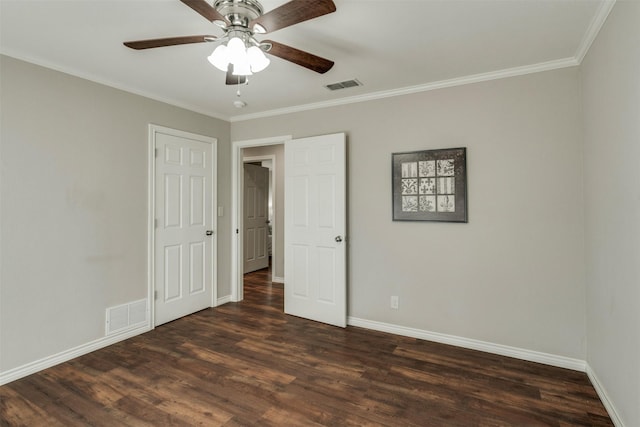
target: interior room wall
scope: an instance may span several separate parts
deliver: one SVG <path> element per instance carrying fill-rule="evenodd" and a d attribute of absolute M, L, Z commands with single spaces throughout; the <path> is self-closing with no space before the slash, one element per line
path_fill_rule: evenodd
<path fill-rule="evenodd" d="M 348 315 L 353 317 L 585 360 L 585 315 L 582 164 L 578 68 L 571 68 L 535 74 L 317 110 L 232 122 L 231 133 L 232 140 L 256 139 L 285 134 L 301 137 L 340 132 L 347 133 L 349 231 Z M 467 146 L 469 223 L 393 222 L 391 216 L 391 153 L 398 152 Z M 399 310 L 390 309 L 391 295 L 399 295 Z"/>
<path fill-rule="evenodd" d="M 587 310 L 587 360 L 595 376 L 615 406 L 620 419 L 628 426 L 640 426 L 640 124 L 640 16 L 640 2 L 618 0 L 581 66 L 583 101 L 585 183 Z"/>
<path fill-rule="evenodd" d="M 218 138 L 218 170 L 221 177 L 230 176 L 229 123 L 3 56 L 0 60 L 1 119 L 0 148 L 1 163 L 0 286 L 0 372 L 15 368 L 105 337 L 105 308 L 147 298 L 147 247 L 148 123 L 155 124 Z M 221 296 L 229 293 L 229 259 L 227 249 L 231 242 L 230 219 L 228 215 L 218 218 L 218 280 Z M 230 181 L 218 181 L 218 202 L 230 212 Z"/>
<path fill-rule="evenodd" d="M 276 168 L 273 172 L 274 176 L 275 198 L 274 202 L 275 208 L 275 226 L 276 236 L 275 246 L 273 249 L 275 257 L 273 268 L 273 276 L 279 278 L 284 278 L 284 145 L 278 143 L 277 145 L 243 148 L 243 156 L 250 157 L 257 157 L 261 156 L 274 155 L 276 159 Z"/>

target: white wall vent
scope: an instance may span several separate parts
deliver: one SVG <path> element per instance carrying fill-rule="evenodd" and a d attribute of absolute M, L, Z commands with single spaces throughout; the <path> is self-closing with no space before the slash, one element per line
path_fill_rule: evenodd
<path fill-rule="evenodd" d="M 139 324 L 146 322 L 147 318 L 146 313 L 147 315 L 147 308 L 146 299 L 138 301 L 129 304 L 129 321 L 130 325 L 134 325 Z"/>
<path fill-rule="evenodd" d="M 359 81 L 357 79 L 354 79 L 341 82 L 326 85 L 325 87 L 330 90 L 332 91 L 349 88 L 353 87 L 362 86 L 363 84 Z"/>
<path fill-rule="evenodd" d="M 144 299 L 113 307 L 107 308 L 106 313 L 105 335 L 107 336 L 119 333 L 142 326 L 148 323 L 148 304 L 147 299 Z"/>

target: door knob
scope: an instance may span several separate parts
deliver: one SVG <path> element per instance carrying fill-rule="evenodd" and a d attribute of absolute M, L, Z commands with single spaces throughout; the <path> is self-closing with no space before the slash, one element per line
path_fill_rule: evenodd
<path fill-rule="evenodd" d="M 213 230 L 207 230 L 206 233 L 207 236 L 209 236 L 213 235 L 214 231 L 213 233 Z"/>
<path fill-rule="evenodd" d="M 339 243 L 342 242 L 343 238 L 342 240 L 342 236 L 336 236 L 335 239 L 335 241 Z"/>

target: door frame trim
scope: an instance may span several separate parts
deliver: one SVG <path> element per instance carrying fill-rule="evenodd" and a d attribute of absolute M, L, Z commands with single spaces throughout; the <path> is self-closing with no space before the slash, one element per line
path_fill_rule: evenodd
<path fill-rule="evenodd" d="M 232 141 L 232 171 L 231 175 L 232 179 L 232 185 L 231 194 L 232 198 L 231 227 L 232 243 L 231 258 L 231 275 L 230 279 L 231 295 L 231 301 L 236 302 L 241 301 L 244 297 L 242 274 L 243 270 L 240 265 L 243 258 L 243 245 L 241 231 L 243 224 L 242 214 L 243 210 L 243 178 L 242 174 L 243 170 L 242 163 L 243 165 L 242 149 L 245 148 L 283 144 L 293 138 L 292 135 L 285 135 L 247 140 Z"/>
<path fill-rule="evenodd" d="M 212 164 L 211 179 L 213 193 L 211 200 L 211 222 L 214 232 L 212 246 L 212 263 L 210 307 L 215 307 L 217 300 L 217 248 L 218 242 L 216 205 L 217 207 L 217 138 L 188 132 L 149 123 L 148 128 L 148 213 L 147 236 L 148 246 L 147 251 L 148 255 L 147 264 L 147 295 L 149 319 L 149 329 L 155 329 L 155 300 L 154 296 L 155 286 L 155 225 L 156 213 L 155 196 L 156 184 L 155 180 L 156 168 L 156 134 L 161 133 L 211 144 L 211 156 L 209 160 Z"/>

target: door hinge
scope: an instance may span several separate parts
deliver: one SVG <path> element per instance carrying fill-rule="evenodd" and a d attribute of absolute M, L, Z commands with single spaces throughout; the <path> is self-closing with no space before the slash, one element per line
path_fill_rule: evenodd
<path fill-rule="evenodd" d="M 154 219 L 154 228 L 158 228 L 158 219 Z"/>
<path fill-rule="evenodd" d="M 157 158 L 159 155 L 159 150 L 160 149 L 156 148 L 154 150 L 154 156 Z"/>
<path fill-rule="evenodd" d="M 154 292 L 154 300 L 157 300 L 158 298 L 158 292 L 156 289 Z"/>
<path fill-rule="evenodd" d="M 236 229 L 236 234 L 239 234 L 239 229 Z"/>

